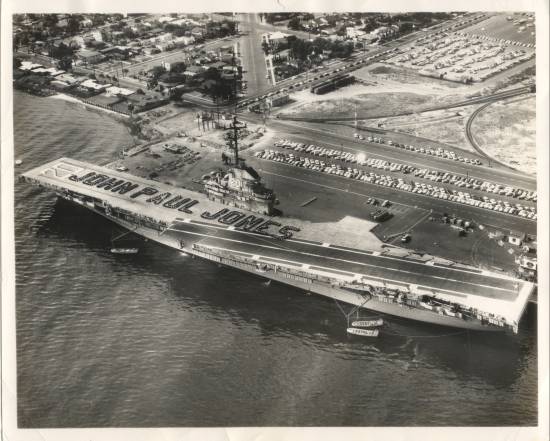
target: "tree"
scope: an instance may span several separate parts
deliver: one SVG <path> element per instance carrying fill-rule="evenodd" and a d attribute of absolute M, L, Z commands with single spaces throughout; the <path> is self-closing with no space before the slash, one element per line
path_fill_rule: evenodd
<path fill-rule="evenodd" d="M 266 41 L 262 41 L 262 43 L 261 45 L 265 55 L 268 55 L 270 50 L 270 46 L 269 45 Z"/>
<path fill-rule="evenodd" d="M 302 28 L 302 26 L 300 21 L 297 17 L 293 17 L 288 23 L 288 28 L 294 30 L 301 30 Z"/>
<path fill-rule="evenodd" d="M 68 71 L 71 70 L 73 61 L 71 57 L 63 57 L 58 63 L 58 68 L 62 70 Z"/>
<path fill-rule="evenodd" d="M 152 77 L 156 80 L 164 73 L 166 72 L 166 69 L 162 66 L 154 66 L 151 70 Z"/>
<path fill-rule="evenodd" d="M 71 16 L 68 20 L 67 26 L 67 30 L 69 34 L 77 34 L 80 30 L 81 24 L 78 16 Z"/>

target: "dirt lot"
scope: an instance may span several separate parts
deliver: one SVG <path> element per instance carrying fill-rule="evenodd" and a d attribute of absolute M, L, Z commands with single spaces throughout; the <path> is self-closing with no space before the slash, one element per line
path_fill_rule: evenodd
<path fill-rule="evenodd" d="M 512 100 L 494 103 L 479 114 L 472 126 L 472 132 L 481 148 L 488 154 L 500 161 L 504 162 L 513 167 L 536 176 L 536 105 L 534 95 L 526 98 L 517 98 Z"/>
<path fill-rule="evenodd" d="M 475 151 L 466 137 L 464 128 L 469 115 L 472 111 L 472 107 L 463 107 L 454 109 L 444 110 L 391 118 L 382 118 L 368 121 L 366 126 L 377 127 L 380 123 L 383 129 L 402 133 L 422 138 L 437 140 L 439 144 L 445 144 L 470 151 Z"/>
<path fill-rule="evenodd" d="M 280 113 L 310 117 L 318 117 L 329 113 L 333 115 L 352 116 L 356 110 L 359 117 L 371 118 L 418 110 L 439 104 L 450 103 L 463 100 L 482 89 L 478 86 L 469 86 L 421 76 L 404 68 L 374 64 L 355 71 L 354 76 L 364 83 L 356 84 L 322 95 L 314 95 L 306 89 L 291 95 L 295 103 L 282 108 Z"/>

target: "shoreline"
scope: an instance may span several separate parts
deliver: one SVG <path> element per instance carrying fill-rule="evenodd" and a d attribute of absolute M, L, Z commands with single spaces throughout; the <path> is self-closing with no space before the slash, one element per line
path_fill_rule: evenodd
<path fill-rule="evenodd" d="M 105 113 L 114 117 L 120 117 L 124 121 L 128 121 L 130 118 L 130 116 L 97 106 L 83 102 L 77 98 L 67 95 L 63 93 L 57 93 L 46 98 L 51 98 L 61 100 L 72 103 L 79 104 L 89 109 L 94 109 Z"/>

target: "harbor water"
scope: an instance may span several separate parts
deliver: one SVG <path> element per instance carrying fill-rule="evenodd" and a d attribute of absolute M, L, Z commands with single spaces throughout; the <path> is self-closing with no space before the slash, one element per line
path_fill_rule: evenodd
<path fill-rule="evenodd" d="M 18 423 L 22 428 L 83 427 L 348 426 L 528 426 L 537 425 L 537 363 L 536 312 L 532 304 L 522 320 L 519 334 L 473 333 L 387 317 L 377 340 L 346 335 L 346 323 L 335 302 L 275 283 L 268 284 L 258 275 L 247 274 L 186 256 L 152 242 L 139 242 L 140 253 L 133 255 L 110 254 L 111 237 L 121 230 L 96 214 L 57 199 L 54 194 L 15 181 L 16 298 L 18 393 Z M 40 98 L 14 92 L 15 157 L 24 160 L 16 174 L 62 156 L 103 164 L 114 159 L 121 148 L 132 143 L 125 125 L 106 114 L 52 98 Z M 365 310 L 360 317 L 373 317 Z"/>

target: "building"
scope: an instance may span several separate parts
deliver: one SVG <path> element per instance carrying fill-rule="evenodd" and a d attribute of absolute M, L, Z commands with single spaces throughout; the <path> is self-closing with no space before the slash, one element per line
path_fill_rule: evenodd
<path fill-rule="evenodd" d="M 81 88 L 86 88 L 89 92 L 93 92 L 98 93 L 105 91 L 107 88 L 111 86 L 111 84 L 102 84 L 98 83 L 94 80 L 90 79 L 88 79 L 79 84 Z"/>
<path fill-rule="evenodd" d="M 99 42 L 103 42 L 103 36 L 101 32 L 102 31 L 97 31 L 92 31 L 85 35 L 85 37 L 88 37 L 94 40 Z"/>
<path fill-rule="evenodd" d="M 134 112 L 138 113 L 157 107 L 167 104 L 169 101 L 169 97 L 157 93 L 149 92 L 146 94 L 140 94 L 136 93 L 131 95 L 127 97 L 128 102 L 133 105 Z"/>
<path fill-rule="evenodd" d="M 70 74 L 66 73 L 61 74 L 56 76 L 56 80 L 66 83 L 69 85 L 74 85 L 78 83 L 79 79 Z"/>
<path fill-rule="evenodd" d="M 206 70 L 203 66 L 192 65 L 187 68 L 185 72 L 183 72 L 183 75 L 190 78 L 199 77 L 203 75 Z"/>
<path fill-rule="evenodd" d="M 193 36 L 180 36 L 182 37 L 178 37 L 174 38 L 173 43 L 174 43 L 176 47 L 180 47 L 187 46 L 194 43 L 195 41 L 195 37 Z"/>
<path fill-rule="evenodd" d="M 80 21 L 80 25 L 83 27 L 91 27 L 93 24 L 92 20 L 88 18 L 85 18 Z"/>
<path fill-rule="evenodd" d="M 128 89 L 122 88 L 115 86 L 110 86 L 105 89 L 105 92 L 107 96 L 113 96 L 126 97 L 135 93 L 135 91 Z"/>
<path fill-rule="evenodd" d="M 511 231 L 508 236 L 508 242 L 513 245 L 518 246 L 522 246 L 523 242 L 524 241 L 526 237 L 525 233 L 518 232 L 514 231 Z"/>
<path fill-rule="evenodd" d="M 287 49 L 280 51 L 273 54 L 273 59 L 277 61 L 286 61 L 290 59 L 291 57 L 290 53 L 290 49 Z"/>
<path fill-rule="evenodd" d="M 91 50 L 83 49 L 82 49 L 77 52 L 76 56 L 79 61 L 84 64 L 96 64 L 100 62 L 104 59 L 104 56 L 99 52 Z"/>
<path fill-rule="evenodd" d="M 354 27 L 347 27 L 346 30 L 346 37 L 354 40 L 366 34 L 366 32 Z"/>
<path fill-rule="evenodd" d="M 193 36 L 196 39 L 204 39 L 205 31 L 203 28 L 198 27 L 194 27 L 190 32 L 192 37 Z"/>
<path fill-rule="evenodd" d="M 287 94 L 283 94 L 279 95 L 276 95 L 266 99 L 266 104 L 270 107 L 274 107 L 281 106 L 289 102 L 289 95 Z"/>
<path fill-rule="evenodd" d="M 180 71 L 182 67 L 183 68 L 186 67 L 186 63 L 183 61 L 172 61 L 168 62 L 166 61 L 162 61 L 161 65 L 165 68 L 167 72 L 174 71 Z"/>
<path fill-rule="evenodd" d="M 132 56 L 137 52 L 136 50 L 126 46 L 114 46 L 99 50 L 99 52 L 104 55 L 115 59 L 122 60 L 126 60 Z"/>
<path fill-rule="evenodd" d="M 154 47 L 160 51 L 168 51 L 176 48 L 176 46 L 174 42 L 172 41 L 168 42 L 157 43 Z"/>
<path fill-rule="evenodd" d="M 277 47 L 282 44 L 286 43 L 289 36 L 290 35 L 279 31 L 275 32 L 262 34 L 262 42 L 264 42 L 273 47 Z"/>

